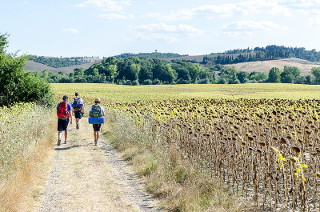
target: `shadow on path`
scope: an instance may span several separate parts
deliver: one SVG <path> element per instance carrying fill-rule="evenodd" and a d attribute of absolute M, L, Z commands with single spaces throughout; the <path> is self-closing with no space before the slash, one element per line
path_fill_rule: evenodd
<path fill-rule="evenodd" d="M 56 147 L 55 150 L 59 151 L 68 150 L 74 148 L 80 147 L 81 146 L 85 146 L 83 145 L 71 145 L 73 146 L 63 147 Z"/>

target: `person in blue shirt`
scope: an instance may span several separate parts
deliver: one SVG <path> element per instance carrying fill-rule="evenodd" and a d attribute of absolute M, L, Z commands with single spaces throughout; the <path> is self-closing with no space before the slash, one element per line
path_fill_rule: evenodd
<path fill-rule="evenodd" d="M 72 124 L 71 105 L 67 102 L 68 100 L 68 96 L 64 95 L 62 99 L 64 100 L 58 104 L 57 107 L 58 125 L 58 141 L 57 145 L 59 146 L 61 143 L 61 135 L 64 130 L 65 133 L 65 139 L 64 143 L 66 144 L 67 143 L 68 129 L 69 120 L 70 120 L 70 124 Z"/>

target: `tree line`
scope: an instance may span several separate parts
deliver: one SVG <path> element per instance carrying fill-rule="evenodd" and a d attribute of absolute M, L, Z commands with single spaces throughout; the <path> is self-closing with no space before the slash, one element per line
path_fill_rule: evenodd
<path fill-rule="evenodd" d="M 31 55 L 27 58 L 30 60 L 52 67 L 57 68 L 66 67 L 84 64 L 91 62 L 84 57 L 74 57 L 68 58 L 60 57 L 62 58 L 52 57 L 47 57 L 41 56 Z"/>
<path fill-rule="evenodd" d="M 140 53 L 136 54 L 132 53 L 124 53 L 119 55 L 113 56 L 117 59 L 127 59 L 133 57 L 139 57 L 156 58 L 162 59 L 167 58 L 174 58 L 186 56 L 190 56 L 188 54 L 180 55 L 182 54 L 172 53 L 162 53 L 155 51 L 157 52 L 149 53 Z"/>
<path fill-rule="evenodd" d="M 67 74 L 59 73 L 51 73 L 45 69 L 41 74 L 35 73 L 37 75 L 51 83 L 111 83 L 123 85 L 131 85 L 182 84 L 229 84 L 252 83 L 285 83 L 308 84 L 320 84 L 320 68 L 312 68 L 312 75 L 302 76 L 300 70 L 296 67 L 284 66 L 283 71 L 275 67 L 268 71 L 269 73 L 237 71 L 234 66 L 229 67 L 219 64 L 208 67 L 203 66 L 199 63 L 174 60 L 170 62 L 159 59 L 142 57 L 134 57 L 123 59 L 117 59 L 114 57 L 103 58 L 102 63 L 97 63 L 86 69 L 76 69 L 71 73 Z"/>
<path fill-rule="evenodd" d="M 311 50 L 307 50 L 302 47 L 287 47 L 274 45 L 270 45 L 265 47 L 256 47 L 252 49 L 241 49 L 229 50 L 223 53 L 217 54 L 212 53 L 208 56 L 204 56 L 202 63 L 203 65 L 222 64 L 233 64 L 243 62 L 261 61 L 268 60 L 283 59 L 293 57 L 302 59 L 307 60 L 313 62 L 320 62 L 320 52 L 316 51 L 315 49 Z"/>

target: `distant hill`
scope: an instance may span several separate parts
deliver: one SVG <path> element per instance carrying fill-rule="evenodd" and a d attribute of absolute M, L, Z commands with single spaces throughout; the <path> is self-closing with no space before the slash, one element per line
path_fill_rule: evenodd
<path fill-rule="evenodd" d="M 301 75 L 306 75 L 311 74 L 312 67 L 320 67 L 320 63 L 312 62 L 296 58 L 289 58 L 285 59 L 274 60 L 262 61 L 246 62 L 234 64 L 227 64 L 226 66 L 230 67 L 231 66 L 235 66 L 236 70 L 240 71 L 253 72 L 261 72 L 268 73 L 272 67 L 278 67 L 281 71 L 284 66 L 293 66 L 298 67 L 301 71 Z M 93 64 L 101 62 L 101 61 L 92 62 L 80 65 L 73 66 L 60 68 L 56 68 L 50 67 L 30 60 L 26 62 L 26 66 L 24 67 L 25 71 L 36 71 L 41 72 L 46 69 L 53 73 L 57 73 L 61 71 L 61 72 L 65 74 L 73 72 L 77 68 L 82 68 L 87 69 L 93 65 Z M 186 60 L 192 60 L 201 61 L 201 56 L 187 56 L 182 58 Z M 169 61 L 173 59 L 172 58 L 170 59 L 164 59 Z"/>
<path fill-rule="evenodd" d="M 173 53 L 162 53 L 158 52 L 146 53 L 126 53 L 113 56 L 118 59 L 126 59 L 132 57 L 140 57 L 155 58 L 170 61 L 177 61 L 181 60 L 187 62 L 195 62 L 207 67 L 214 66 L 218 64 L 229 66 L 234 65 L 238 71 L 255 72 L 263 72 L 268 73 L 272 67 L 277 67 L 282 70 L 284 66 L 294 66 L 299 68 L 304 76 L 311 73 L 311 67 L 320 67 L 320 53 L 314 49 L 312 50 L 307 50 L 302 47 L 288 47 L 271 45 L 264 47 L 257 47 L 253 48 L 229 50 L 221 53 L 214 53 L 203 55 L 197 55 L 191 56 L 186 54 L 184 55 Z M 42 71 L 47 68 L 51 72 L 56 73 L 60 72 L 67 73 L 73 72 L 74 68 L 82 68 L 87 69 L 94 64 L 103 61 L 101 59 L 86 57 L 57 58 L 38 56 L 34 56 L 33 61 L 29 60 L 26 64 L 25 69 L 27 71 Z M 71 65 L 74 63 L 85 63 L 83 64 Z M 59 67 L 61 66 L 69 66 L 67 67 Z M 40 63 L 36 62 L 38 59 Z"/>
<path fill-rule="evenodd" d="M 64 74 L 73 72 L 75 68 L 82 68 L 87 69 L 93 65 L 93 64 L 101 62 L 101 59 L 94 62 L 86 63 L 84 64 L 71 66 L 67 67 L 57 68 L 52 67 L 35 62 L 31 60 L 28 60 L 24 68 L 25 71 L 36 71 L 41 72 L 46 69 L 53 73 L 57 73 L 61 71 Z"/>
<path fill-rule="evenodd" d="M 56 68 L 68 67 L 73 66 L 79 65 L 96 61 L 98 58 L 90 57 L 52 57 L 42 56 L 30 55 L 28 58 L 28 59 L 41 64 Z"/>
<path fill-rule="evenodd" d="M 214 65 L 219 64 L 223 65 L 230 64 L 234 64 L 246 62 L 263 61 L 284 59 L 291 58 L 297 58 L 308 61 L 315 62 L 320 62 L 320 52 L 314 49 L 310 50 L 306 50 L 305 48 L 301 47 L 289 47 L 273 45 L 270 45 L 265 47 L 256 47 L 252 49 L 249 48 L 245 49 L 239 49 L 229 50 L 222 53 L 213 53 L 205 55 L 189 56 L 184 56 L 175 58 L 174 60 L 183 60 L 189 62 L 198 62 L 206 66 Z M 167 58 L 165 60 L 171 60 L 173 59 Z"/>
<path fill-rule="evenodd" d="M 320 67 L 320 63 L 311 62 L 304 60 L 296 58 L 288 58 L 286 59 L 273 60 L 265 61 L 243 62 L 244 63 L 230 64 L 225 66 L 229 66 L 227 67 L 233 66 L 235 67 L 237 71 L 254 72 L 258 72 L 269 73 L 269 71 L 272 67 L 276 67 L 283 71 L 283 66 L 293 66 L 299 68 L 301 71 L 301 75 L 310 75 L 311 73 L 311 69 L 314 67 Z"/>

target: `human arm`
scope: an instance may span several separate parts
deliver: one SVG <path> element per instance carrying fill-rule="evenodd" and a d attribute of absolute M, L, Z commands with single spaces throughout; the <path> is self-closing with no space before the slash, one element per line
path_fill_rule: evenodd
<path fill-rule="evenodd" d="M 72 108 L 70 104 L 68 104 L 68 108 L 67 109 L 69 112 L 70 125 L 71 123 L 72 125 L 72 119 L 73 121 L 72 116 L 73 118 L 72 114 L 70 114 L 71 111 L 72 113 Z"/>
<path fill-rule="evenodd" d="M 81 109 L 81 110 L 84 115 L 84 106 L 82 104 Z"/>
<path fill-rule="evenodd" d="M 60 102 L 57 106 L 57 117 L 60 117 L 58 116 L 59 114 L 59 106 Z"/>

